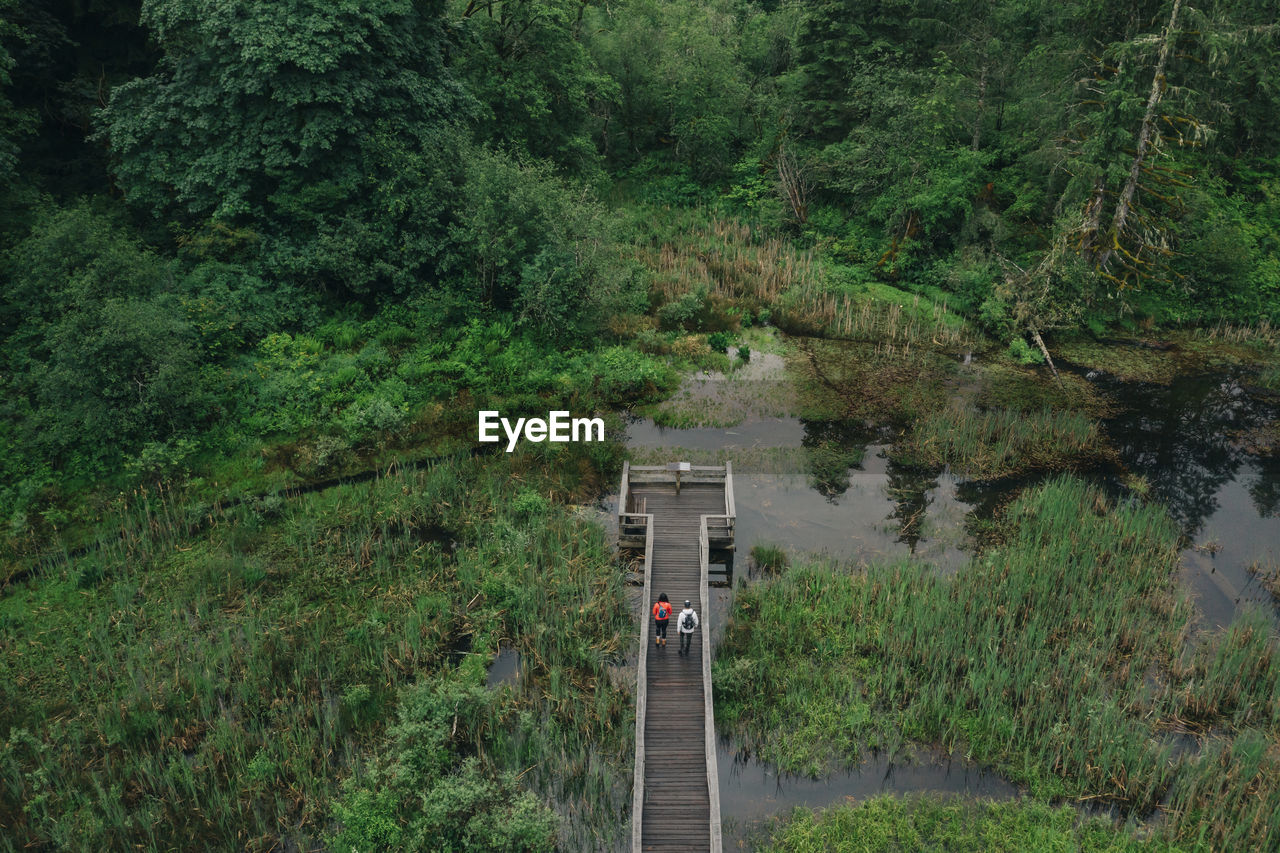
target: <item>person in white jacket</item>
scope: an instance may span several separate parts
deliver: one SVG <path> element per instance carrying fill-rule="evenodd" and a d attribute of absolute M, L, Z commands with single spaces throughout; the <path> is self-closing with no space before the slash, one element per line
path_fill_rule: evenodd
<path fill-rule="evenodd" d="M 690 599 L 684 602 L 684 608 L 677 617 L 677 625 L 680 638 L 680 647 L 679 654 L 683 655 L 689 653 L 693 633 L 700 625 L 697 613 L 693 610 Z"/>

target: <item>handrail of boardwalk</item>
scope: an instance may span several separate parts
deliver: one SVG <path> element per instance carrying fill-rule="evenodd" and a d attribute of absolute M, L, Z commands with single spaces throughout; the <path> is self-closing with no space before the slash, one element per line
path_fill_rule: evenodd
<path fill-rule="evenodd" d="M 736 509 L 733 486 L 733 477 L 731 463 L 726 460 L 725 467 L 725 483 L 724 488 L 725 492 L 726 514 L 728 521 L 729 532 L 733 532 L 736 515 Z"/>
<path fill-rule="evenodd" d="M 709 516 L 703 515 L 700 521 L 699 539 L 700 559 L 700 598 L 702 618 L 701 658 L 704 702 L 704 741 L 710 812 L 710 853 L 722 853 L 721 817 L 712 694 L 709 613 L 709 538 L 707 522 Z"/>
<path fill-rule="evenodd" d="M 618 506 L 619 525 L 621 525 L 623 515 L 627 513 L 628 509 L 630 463 L 624 460 Z"/>
<path fill-rule="evenodd" d="M 645 769 L 645 738 L 644 725 L 647 701 L 647 666 L 648 632 L 651 621 L 646 610 L 640 619 L 637 682 L 635 735 L 636 747 L 634 763 L 632 850 L 641 851 Z M 651 572 L 654 530 L 652 513 L 645 515 L 646 531 L 644 586 L 642 610 L 647 608 L 651 593 Z M 626 474 L 624 466 L 624 485 Z"/>

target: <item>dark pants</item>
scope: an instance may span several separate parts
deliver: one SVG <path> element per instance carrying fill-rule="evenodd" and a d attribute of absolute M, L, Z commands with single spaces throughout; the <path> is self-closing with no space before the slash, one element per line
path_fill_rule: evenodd
<path fill-rule="evenodd" d="M 685 653 L 689 652 L 691 645 L 691 641 L 693 634 L 692 632 L 688 632 L 680 631 L 680 652 Z"/>
<path fill-rule="evenodd" d="M 669 619 L 665 620 L 659 620 L 655 619 L 655 637 L 665 639 L 666 637 Z"/>

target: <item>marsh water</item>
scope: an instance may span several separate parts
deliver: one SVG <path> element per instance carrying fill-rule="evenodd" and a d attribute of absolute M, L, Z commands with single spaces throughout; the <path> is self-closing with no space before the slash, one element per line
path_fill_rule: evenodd
<path fill-rule="evenodd" d="M 1100 380 L 1124 408 L 1106 423 L 1107 432 L 1127 469 L 1147 482 L 1151 499 L 1167 508 L 1188 539 L 1181 561 L 1181 578 L 1195 598 L 1202 625 L 1209 628 L 1226 625 L 1245 606 L 1259 606 L 1275 612 L 1274 601 L 1249 567 L 1274 568 L 1280 560 L 1280 458 L 1250 451 L 1250 434 L 1274 422 L 1280 412 L 1274 400 L 1250 391 L 1245 374 L 1210 373 L 1175 377 L 1169 385 L 1149 385 Z"/>
<path fill-rule="evenodd" d="M 665 429 L 644 418 L 628 423 L 626 444 L 634 457 L 646 460 L 733 461 L 737 515 L 736 555 L 728 558 L 735 580 L 753 574 L 748 556 L 753 545 L 773 544 L 794 552 L 815 552 L 854 563 L 903 558 L 921 559 L 947 574 L 960 569 L 972 554 L 971 522 L 988 518 L 1036 478 L 987 484 L 963 482 L 949 472 L 922 472 L 895 465 L 885 454 L 892 435 L 867 431 L 857 424 L 761 417 L 731 428 Z M 1280 460 L 1251 450 L 1250 434 L 1274 422 L 1279 412 L 1274 398 L 1250 390 L 1245 375 L 1219 372 L 1175 377 L 1169 384 L 1124 383 L 1098 374 L 1090 378 L 1116 403 L 1116 414 L 1103 422 L 1108 437 L 1118 452 L 1122 467 L 1086 472 L 1120 500 L 1135 499 L 1128 484 L 1140 483 L 1150 499 L 1166 506 L 1185 534 L 1180 579 L 1194 599 L 1201 628 L 1225 625 L 1244 607 L 1262 607 L 1276 614 L 1275 602 L 1250 568 L 1280 566 Z M 948 792 L 993 797 L 1015 797 L 1018 789 L 995 774 L 947 757 L 924 753 L 902 763 L 875 756 L 856 769 L 820 780 L 789 776 L 739 751 L 731 739 L 722 736 L 719 751 L 721 804 L 727 835 L 740 845 L 775 815 L 799 806 L 817 808 L 882 792 Z M 806 462 L 809 450 L 833 442 L 863 455 L 845 477 L 816 476 Z M 714 638 L 729 616 L 733 583 L 712 590 L 711 616 Z"/>

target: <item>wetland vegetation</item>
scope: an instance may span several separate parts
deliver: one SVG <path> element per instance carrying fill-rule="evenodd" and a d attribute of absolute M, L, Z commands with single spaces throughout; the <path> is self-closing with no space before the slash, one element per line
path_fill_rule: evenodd
<path fill-rule="evenodd" d="M 1022 786 L 1011 802 L 897 795 L 780 817 L 758 840 L 767 850 L 866 849 L 1269 849 L 1280 839 L 1280 664 L 1273 594 L 1280 546 L 1277 393 L 1280 388 L 1280 61 L 1269 3 L 1225 0 L 1204 11 L 1177 0 L 988 3 L 596 0 L 362 0 L 273 4 L 184 0 L 0 1 L 0 849 L 578 850 L 621 847 L 631 806 L 633 605 L 600 514 L 623 461 L 734 462 L 748 574 L 717 598 L 716 705 L 721 734 L 779 770 L 818 774 L 947 747 Z M 608 420 L 608 442 L 485 453 L 474 442 L 479 409 L 521 418 L 560 409 Z M 500 648 L 520 656 L 518 679 L 485 677 Z"/>

